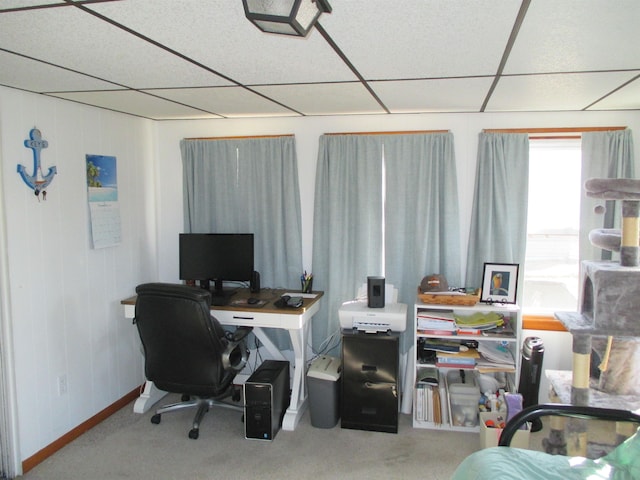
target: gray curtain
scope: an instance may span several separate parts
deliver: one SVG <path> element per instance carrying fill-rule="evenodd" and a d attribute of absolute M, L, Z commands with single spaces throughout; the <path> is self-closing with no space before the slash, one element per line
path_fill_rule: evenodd
<path fill-rule="evenodd" d="M 314 289 L 325 291 L 322 309 L 315 315 L 312 328 L 313 344 L 316 349 L 331 335 L 339 330 L 338 309 L 342 303 L 356 297 L 358 286 L 365 282 L 368 275 L 382 275 L 382 221 L 383 203 L 382 180 L 382 144 L 372 136 L 340 135 L 324 135 L 320 137 L 316 175 L 314 214 L 313 260 Z"/>
<path fill-rule="evenodd" d="M 581 179 L 583 185 L 589 178 L 635 178 L 635 166 L 632 133 L 628 128 L 624 130 L 593 132 L 583 132 L 582 137 L 582 168 Z M 592 246 L 587 236 L 591 230 L 598 228 L 620 228 L 621 220 L 620 203 L 612 200 L 604 200 L 587 197 L 583 189 L 581 195 L 580 218 L 580 232 L 579 247 L 581 260 L 608 260 L 612 258 L 611 252 Z M 594 213 L 594 208 L 598 205 L 606 206 L 605 216 Z"/>
<path fill-rule="evenodd" d="M 294 136 L 283 137 L 207 140 L 181 140 L 180 145 L 183 164 L 184 232 L 241 233 L 254 233 L 255 249 L 255 269 L 261 274 L 261 285 L 276 288 L 299 289 L 302 269 L 301 222 L 300 199 L 295 142 Z M 289 343 L 286 332 L 274 330 L 269 334 L 281 348 Z"/>
<path fill-rule="evenodd" d="M 453 133 L 420 134 L 383 136 L 386 175 L 385 228 L 385 275 L 399 290 L 399 302 L 412 306 L 416 300 L 417 288 L 423 276 L 434 273 L 444 274 L 451 286 L 461 286 L 459 209 Z"/>
<path fill-rule="evenodd" d="M 480 287 L 483 279 L 484 262 L 520 264 L 518 285 L 522 285 L 523 270 L 526 249 L 529 160 L 529 140 L 527 134 L 498 133 L 488 133 L 482 132 L 479 137 L 477 165 L 471 225 L 468 249 L 465 284 L 470 287 Z M 522 298 L 520 289 L 517 298 Z"/>

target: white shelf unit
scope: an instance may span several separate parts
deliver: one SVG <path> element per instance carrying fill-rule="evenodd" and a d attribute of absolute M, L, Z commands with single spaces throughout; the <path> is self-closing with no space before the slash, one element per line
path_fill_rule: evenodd
<path fill-rule="evenodd" d="M 431 304 L 418 303 L 414 305 L 413 319 L 408 327 L 413 329 L 413 343 L 415 355 L 415 366 L 412 370 L 413 378 L 413 428 L 437 429 L 450 431 L 471 432 L 479 432 L 479 426 L 463 426 L 453 425 L 450 418 L 449 397 L 448 387 L 445 380 L 447 371 L 459 369 L 439 367 L 439 389 L 443 390 L 441 396 L 441 404 L 443 404 L 443 416 L 441 424 L 434 422 L 418 419 L 416 404 L 417 389 L 416 384 L 418 369 L 425 366 L 420 360 L 419 338 L 436 338 L 457 341 L 474 340 L 479 343 L 488 340 L 504 342 L 513 355 L 515 363 L 515 369 L 507 374 L 509 381 L 515 391 L 517 387 L 520 368 L 522 322 L 520 308 L 514 304 L 491 304 L 479 303 L 473 306 L 467 306 Z M 485 313 L 494 312 L 502 314 L 509 322 L 513 331 L 512 335 L 501 334 L 497 335 L 489 333 L 476 335 L 442 335 L 419 332 L 417 328 L 417 319 L 419 313 L 427 310 L 454 311 L 466 316 L 479 312 Z M 469 373 L 478 374 L 478 368 L 466 369 Z"/>

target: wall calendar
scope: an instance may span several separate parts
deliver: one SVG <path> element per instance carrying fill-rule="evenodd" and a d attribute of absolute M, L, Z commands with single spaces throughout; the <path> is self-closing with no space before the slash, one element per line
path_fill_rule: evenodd
<path fill-rule="evenodd" d="M 121 223 L 118 199 L 117 176 L 117 165 L 116 158 L 112 156 L 86 154 L 88 197 L 90 216 L 92 245 L 94 249 L 103 248 L 116 245 L 121 243 Z"/>

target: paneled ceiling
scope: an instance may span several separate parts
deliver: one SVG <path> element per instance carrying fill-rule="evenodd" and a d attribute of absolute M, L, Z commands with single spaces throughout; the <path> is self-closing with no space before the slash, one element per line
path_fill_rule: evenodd
<path fill-rule="evenodd" d="M 640 0 L 329 0 L 333 11 L 320 17 L 319 23 L 306 38 L 263 33 L 245 18 L 242 0 L 0 0 L 0 85 L 156 120 L 183 119 L 451 112 L 523 112 L 605 110 L 640 110 Z"/>

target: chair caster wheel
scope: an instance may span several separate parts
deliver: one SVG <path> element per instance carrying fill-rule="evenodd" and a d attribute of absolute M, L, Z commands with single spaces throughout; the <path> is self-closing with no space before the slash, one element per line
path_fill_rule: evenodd
<path fill-rule="evenodd" d="M 199 435 L 199 430 L 194 428 L 195 429 L 190 430 L 188 436 L 192 439 L 198 439 Z"/>
<path fill-rule="evenodd" d="M 159 424 L 161 421 L 161 416 L 160 414 L 156 414 L 151 417 L 151 423 L 154 424 Z"/>
<path fill-rule="evenodd" d="M 241 393 L 239 388 L 235 388 L 232 395 L 232 401 L 237 402 L 239 402 L 241 399 Z"/>

